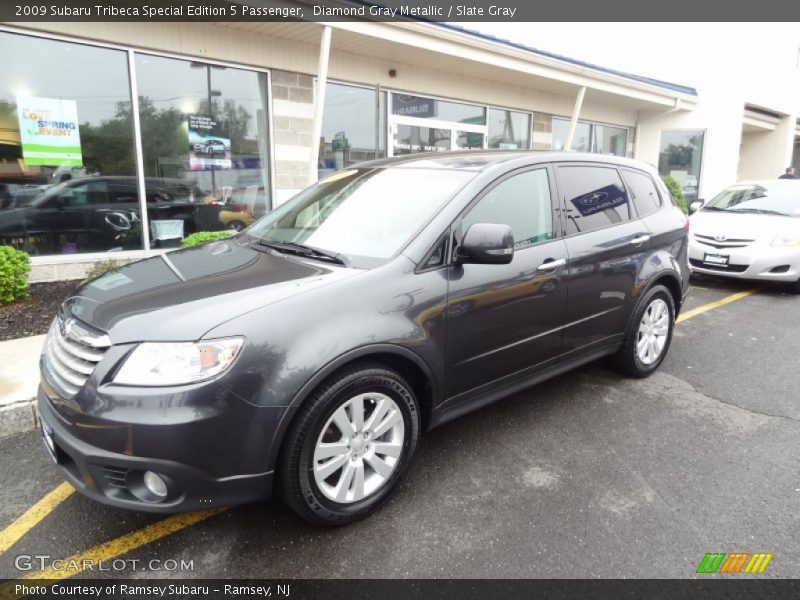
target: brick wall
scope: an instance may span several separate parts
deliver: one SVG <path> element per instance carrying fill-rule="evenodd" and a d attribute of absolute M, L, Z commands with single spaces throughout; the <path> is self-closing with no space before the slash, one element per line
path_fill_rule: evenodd
<path fill-rule="evenodd" d="M 311 76 L 276 70 L 272 70 L 272 82 L 273 112 L 272 116 L 275 159 L 275 170 L 274 175 L 276 191 L 275 205 L 280 204 L 308 185 L 308 170 L 311 157 L 311 147 L 314 107 L 314 97 L 313 80 Z"/>

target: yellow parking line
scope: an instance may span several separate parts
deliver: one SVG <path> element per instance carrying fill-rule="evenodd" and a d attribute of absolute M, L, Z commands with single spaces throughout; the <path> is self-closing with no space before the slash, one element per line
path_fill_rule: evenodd
<path fill-rule="evenodd" d="M 700 314 L 704 313 L 730 303 L 751 295 L 758 291 L 757 289 L 749 289 L 725 297 L 719 300 L 709 303 L 700 306 L 682 313 L 678 318 L 676 323 L 680 323 Z"/>
<path fill-rule="evenodd" d="M 0 555 L 15 543 L 73 493 L 75 489 L 68 483 L 64 482 L 51 491 L 8 526 L 0 534 Z"/>
<path fill-rule="evenodd" d="M 167 518 L 94 547 L 84 552 L 77 553 L 66 558 L 61 564 L 70 568 L 74 565 L 75 570 L 55 570 L 50 568 L 26 574 L 24 579 L 39 579 L 58 580 L 68 578 L 85 570 L 88 564 L 97 565 L 98 561 L 109 561 L 145 545 L 175 533 L 225 511 L 228 507 L 178 514 Z"/>

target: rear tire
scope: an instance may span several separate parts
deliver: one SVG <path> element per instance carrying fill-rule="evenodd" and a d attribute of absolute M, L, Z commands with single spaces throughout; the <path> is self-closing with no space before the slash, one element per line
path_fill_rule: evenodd
<path fill-rule="evenodd" d="M 345 368 L 320 385 L 299 409 L 285 437 L 279 462 L 279 491 L 286 504 L 301 517 L 320 525 L 343 525 L 364 517 L 391 498 L 408 468 L 416 448 L 420 432 L 420 415 L 418 405 L 411 387 L 400 374 L 379 364 L 367 363 Z"/>
<path fill-rule="evenodd" d="M 647 377 L 657 370 L 667 353 L 672 339 L 675 321 L 674 299 L 668 289 L 660 285 L 656 285 L 647 291 L 641 299 L 630 322 L 623 344 L 615 358 L 617 367 L 625 374 L 632 377 L 641 378 Z"/>

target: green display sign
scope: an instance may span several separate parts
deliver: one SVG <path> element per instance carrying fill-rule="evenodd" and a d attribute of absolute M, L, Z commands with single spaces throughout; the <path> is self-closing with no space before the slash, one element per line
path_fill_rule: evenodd
<path fill-rule="evenodd" d="M 60 166 L 82 166 L 82 158 L 77 109 L 77 105 L 74 100 L 34 97 L 17 97 L 18 118 L 23 157 L 27 165 Z"/>

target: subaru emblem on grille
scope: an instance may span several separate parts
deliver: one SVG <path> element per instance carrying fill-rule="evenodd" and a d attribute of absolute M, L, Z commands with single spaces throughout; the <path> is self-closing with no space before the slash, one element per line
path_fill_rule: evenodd
<path fill-rule="evenodd" d="M 725 241 L 727 238 L 728 237 L 724 234 L 718 234 L 714 236 L 714 239 L 719 242 Z"/>

